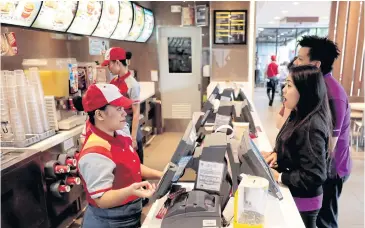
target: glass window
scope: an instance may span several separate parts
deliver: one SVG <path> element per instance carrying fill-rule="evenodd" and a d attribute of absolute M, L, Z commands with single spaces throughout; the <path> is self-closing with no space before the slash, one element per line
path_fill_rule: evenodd
<path fill-rule="evenodd" d="M 328 35 L 328 31 L 329 33 L 328 28 L 318 28 L 317 31 L 317 36 L 322 37 L 327 37 Z"/>
<path fill-rule="evenodd" d="M 187 37 L 168 37 L 168 49 L 169 73 L 192 73 L 192 55 L 191 42 L 191 38 Z"/>

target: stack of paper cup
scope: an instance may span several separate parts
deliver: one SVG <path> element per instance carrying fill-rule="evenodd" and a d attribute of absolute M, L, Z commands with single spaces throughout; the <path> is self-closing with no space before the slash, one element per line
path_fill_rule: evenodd
<path fill-rule="evenodd" d="M 17 109 L 13 108 L 10 108 L 10 119 L 14 137 L 14 141 L 24 141 L 26 138 L 24 129 L 20 114 Z"/>
<path fill-rule="evenodd" d="M 13 140 L 13 136 L 11 127 L 10 123 L 9 110 L 8 101 L 6 98 L 6 92 L 4 84 L 3 85 L 3 81 L 0 87 L 0 91 L 1 95 L 0 100 L 0 107 L 1 135 L 1 140 L 7 141 L 11 141 Z"/>
<path fill-rule="evenodd" d="M 38 68 L 30 68 L 29 71 L 29 75 L 28 79 L 31 85 L 33 85 L 35 90 L 34 90 L 38 105 L 40 116 L 42 121 L 42 125 L 45 131 L 46 131 L 50 130 L 50 126 L 48 120 L 46 108 L 46 104 L 45 103 L 43 90 L 39 75 Z"/>
<path fill-rule="evenodd" d="M 25 130 L 26 134 L 31 134 L 32 132 L 30 121 L 28 113 L 27 100 L 26 86 L 24 85 L 20 86 L 17 86 L 17 102 L 19 105 L 19 112 L 21 115 Z"/>
<path fill-rule="evenodd" d="M 268 192 L 269 183 L 267 179 L 261 177 L 242 174 L 242 179 L 235 194 L 234 215 L 234 228 L 261 228 L 264 226 L 266 205 L 267 204 Z"/>
<path fill-rule="evenodd" d="M 28 113 L 31 125 L 32 131 L 35 134 L 41 134 L 45 132 L 43 126 L 38 104 L 35 93 L 35 88 L 31 85 L 30 84 L 27 88 L 27 96 L 28 100 L 27 103 Z"/>

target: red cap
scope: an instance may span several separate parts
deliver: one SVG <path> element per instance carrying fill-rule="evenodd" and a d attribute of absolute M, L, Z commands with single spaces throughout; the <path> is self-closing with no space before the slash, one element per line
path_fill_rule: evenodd
<path fill-rule="evenodd" d="M 113 47 L 109 49 L 108 49 L 105 54 L 105 60 L 103 61 L 102 66 L 108 66 L 110 61 L 113 60 L 125 60 L 126 58 L 126 52 L 123 48 L 117 47 Z"/>
<path fill-rule="evenodd" d="M 82 101 L 83 107 L 85 112 L 88 112 L 96 110 L 108 104 L 119 107 L 122 107 L 126 109 L 131 107 L 132 103 L 132 101 L 126 97 L 121 94 L 119 90 L 115 85 L 111 84 L 93 84 L 88 87 L 88 89 L 83 97 Z"/>
<path fill-rule="evenodd" d="M 276 61 L 276 56 L 274 55 L 272 55 L 271 58 L 272 61 Z"/>

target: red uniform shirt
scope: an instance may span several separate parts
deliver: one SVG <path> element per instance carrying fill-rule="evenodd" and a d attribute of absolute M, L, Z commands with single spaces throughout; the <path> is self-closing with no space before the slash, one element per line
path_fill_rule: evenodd
<path fill-rule="evenodd" d="M 115 190 L 127 187 L 134 183 L 142 181 L 141 175 L 140 162 L 138 155 L 133 148 L 131 138 L 125 135 L 124 131 L 117 131 L 115 137 L 110 136 L 92 125 L 89 125 L 91 133 L 86 137 L 86 141 L 80 154 L 78 161 L 78 169 L 85 190 L 88 203 L 96 207 L 98 207 L 94 199 L 101 197 L 106 192 L 112 189 Z M 120 202 L 120 206 L 137 199 L 137 196 L 129 196 L 124 202 Z"/>
<path fill-rule="evenodd" d="M 271 62 L 268 66 L 267 70 L 267 74 L 268 78 L 271 78 L 277 76 L 279 72 L 278 70 L 278 66 L 275 62 Z"/>

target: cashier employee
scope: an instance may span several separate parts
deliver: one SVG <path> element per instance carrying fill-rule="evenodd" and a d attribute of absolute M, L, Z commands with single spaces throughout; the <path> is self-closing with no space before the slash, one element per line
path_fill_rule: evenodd
<path fill-rule="evenodd" d="M 277 162 L 277 170 L 272 169 L 274 177 L 278 182 L 289 187 L 290 190 L 304 223 L 307 228 L 316 228 L 316 221 L 319 211 L 322 207 L 323 193 L 323 184 L 327 177 L 327 165 L 329 138 L 332 124 L 329 106 L 327 99 L 327 92 L 325 83 L 321 72 L 317 67 L 310 65 L 304 65 L 291 68 L 284 89 L 284 107 L 293 110 L 277 136 L 274 152 L 268 153 L 264 153 L 265 160 L 272 166 Z"/>
<path fill-rule="evenodd" d="M 140 88 L 139 84 L 128 69 L 128 62 L 132 56 L 132 52 L 126 52 L 123 48 L 117 47 L 113 47 L 106 51 L 105 55 L 105 59 L 102 64 L 102 66 L 108 66 L 109 69 L 112 75 L 116 75 L 111 81 L 110 83 L 116 85 L 124 96 L 125 96 L 132 100 L 133 103 L 131 108 L 126 109 L 127 115 L 126 120 L 129 125 L 133 143 L 133 148 L 136 148 L 141 162 L 143 165 L 143 151 L 142 134 L 139 126 L 140 106 Z"/>
<path fill-rule="evenodd" d="M 85 213 L 82 227 L 86 228 L 135 227 L 139 227 L 142 207 L 142 203 L 141 198 L 148 198 L 155 192 L 155 186 L 146 181 L 141 181 L 142 177 L 148 179 L 159 179 L 162 175 L 161 171 L 154 170 L 140 164 L 139 158 L 132 146 L 132 141 L 130 136 L 121 131 L 126 123 L 126 112 L 123 110 L 129 108 L 133 102 L 121 94 L 115 85 L 107 84 L 94 84 L 89 87 L 82 99 L 82 103 L 74 103 L 76 109 L 87 112 L 90 124 L 90 134 L 88 134 L 78 159 L 78 170 L 86 193 L 86 197 L 89 204 Z"/>

